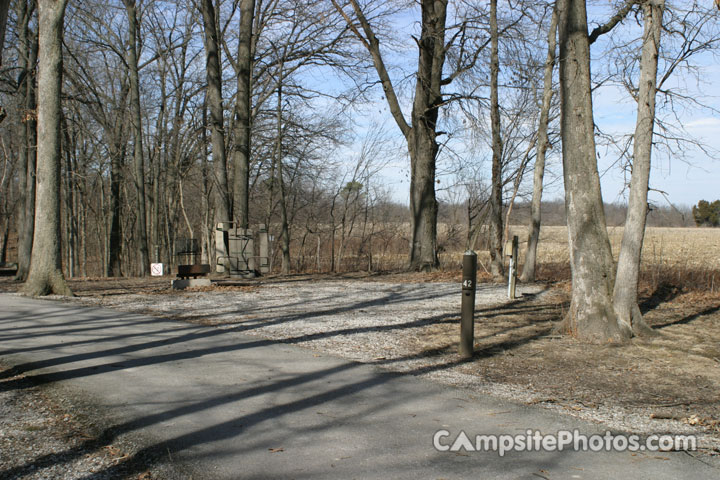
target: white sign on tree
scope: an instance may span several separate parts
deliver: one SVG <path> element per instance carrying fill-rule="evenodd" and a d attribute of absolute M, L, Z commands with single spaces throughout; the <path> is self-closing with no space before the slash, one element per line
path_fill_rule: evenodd
<path fill-rule="evenodd" d="M 163 271 L 163 264 L 161 263 L 152 263 L 151 266 L 151 276 L 163 276 L 164 272 Z"/>

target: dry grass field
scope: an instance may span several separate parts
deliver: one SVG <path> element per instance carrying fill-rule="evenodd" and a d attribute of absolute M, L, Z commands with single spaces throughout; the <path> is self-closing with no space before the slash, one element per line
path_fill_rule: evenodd
<path fill-rule="evenodd" d="M 720 268 L 720 229 L 702 228 L 660 228 L 650 227 L 646 232 L 643 254 L 643 265 L 648 266 L 654 266 L 663 265 L 668 267 L 691 268 Z M 539 258 L 541 263 L 564 262 L 568 261 L 568 240 L 566 227 L 549 226 L 542 228 L 539 246 Z M 615 259 L 619 252 L 624 227 L 610 227 L 608 231 Z M 518 235 L 521 239 L 525 239 L 527 235 L 527 228 L 512 228 L 512 235 Z"/>
<path fill-rule="evenodd" d="M 720 290 L 720 229 L 706 228 L 681 228 L 649 227 L 646 232 L 642 264 L 642 283 L 644 288 L 656 289 L 663 284 L 671 284 L 675 287 L 683 289 L 714 292 Z M 569 257 L 567 228 L 563 226 L 544 226 L 541 231 L 541 236 L 538 248 L 539 272 L 539 280 L 548 281 L 558 281 L 569 280 Z M 441 253 L 441 262 L 445 270 L 453 270 L 460 265 L 463 251 L 458 250 Z M 608 231 L 614 256 L 617 260 L 622 238 L 623 227 L 609 227 Z M 527 237 L 527 226 L 511 226 L 510 236 L 518 235 L 520 244 L 520 263 L 522 266 Z M 477 251 L 481 271 L 489 262 L 489 251 Z"/>

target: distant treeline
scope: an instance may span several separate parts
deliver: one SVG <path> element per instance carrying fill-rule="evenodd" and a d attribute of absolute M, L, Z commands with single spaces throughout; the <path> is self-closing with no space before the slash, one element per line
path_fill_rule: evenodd
<path fill-rule="evenodd" d="M 647 227 L 691 227 L 696 225 L 693 215 L 694 210 L 684 206 L 676 207 L 668 205 L 651 205 L 647 221 Z M 563 200 L 555 200 L 542 203 L 542 225 L 557 226 L 566 226 L 565 205 Z M 605 203 L 606 222 L 608 226 L 622 226 L 625 222 L 627 208 L 626 204 L 612 203 Z M 530 203 L 516 203 L 510 217 L 510 224 L 523 225 L 529 223 L 530 213 Z M 439 212 L 439 221 L 445 223 L 450 221 L 467 208 L 465 205 L 454 205 L 441 202 Z M 718 207 L 718 213 L 715 218 L 720 220 L 720 201 L 717 201 Z"/>
<path fill-rule="evenodd" d="M 720 226 L 720 200 L 716 200 L 711 203 L 705 200 L 700 200 L 697 205 L 692 207 L 692 214 L 694 221 L 697 226 L 703 226 L 716 227 Z"/>

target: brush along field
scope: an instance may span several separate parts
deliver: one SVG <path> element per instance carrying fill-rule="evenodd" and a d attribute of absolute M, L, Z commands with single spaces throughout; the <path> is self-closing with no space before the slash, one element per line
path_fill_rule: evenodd
<path fill-rule="evenodd" d="M 643 280 L 655 289 L 660 283 L 669 281 L 679 288 L 703 288 L 713 292 L 720 289 L 715 283 L 720 281 L 720 275 L 715 276 L 720 270 L 720 228 L 679 228 L 651 227 L 646 229 L 642 258 Z M 542 273 L 544 267 L 546 271 L 569 265 L 569 256 L 567 228 L 563 226 L 542 226 L 538 249 L 538 258 L 541 279 L 545 277 L 554 280 L 561 280 L 563 275 L 569 275 L 569 271 Z M 514 225 L 510 229 L 510 237 L 516 234 L 519 238 L 519 262 L 521 266 L 524 262 L 524 252 L 527 240 L 527 227 Z M 622 239 L 623 227 L 609 227 L 608 232 L 614 257 L 617 261 Z M 460 264 L 463 252 L 458 250 L 441 254 L 441 263 L 451 269 Z M 484 266 L 489 264 L 489 253 L 485 251 L 478 251 L 481 273 Z M 441 235 L 445 229 L 440 228 Z"/>

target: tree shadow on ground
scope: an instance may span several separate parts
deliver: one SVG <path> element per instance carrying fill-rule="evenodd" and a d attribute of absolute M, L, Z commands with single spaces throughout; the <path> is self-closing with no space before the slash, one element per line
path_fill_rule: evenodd
<path fill-rule="evenodd" d="M 699 312 L 691 314 L 677 320 L 671 320 L 667 322 L 661 323 L 656 323 L 651 327 L 654 329 L 663 329 L 671 326 L 687 324 L 702 317 L 714 314 L 720 311 L 720 304 L 705 309 Z"/>
<path fill-rule="evenodd" d="M 33 361 L 18 365 L 5 377 L 27 375 L 19 378 L 10 378 L 0 384 L 2 389 L 25 388 L 29 385 L 44 384 L 123 369 L 198 358 L 209 354 L 270 346 L 277 344 L 297 344 L 334 336 L 349 336 L 364 332 L 387 332 L 454 323 L 458 317 L 454 314 L 441 314 L 397 324 L 342 329 L 299 336 L 277 341 L 232 338 L 229 332 L 242 332 L 254 327 L 239 325 L 233 328 L 185 327 L 179 332 L 176 324 L 152 330 L 152 334 L 159 337 L 145 342 Z M 283 404 L 271 406 L 151 444 L 106 470 L 85 478 L 111 478 L 144 472 L 153 463 L 167 458 L 169 452 L 179 452 L 196 446 L 242 435 L 247 429 L 272 419 L 311 408 L 382 385 L 405 375 L 420 375 L 449 369 L 520 347 L 549 333 L 550 327 L 528 332 L 519 332 L 533 322 L 521 322 L 479 339 L 485 341 L 472 358 L 462 358 L 449 352 L 446 347 L 406 356 L 404 360 L 430 356 L 442 357 L 441 362 L 399 373 L 379 371 L 369 377 Z M 103 430 L 97 435 L 65 451 L 44 456 L 26 464 L 0 471 L 0 478 L 12 478 L 55 465 L 69 463 L 85 454 L 89 450 L 97 450 L 114 442 L 119 436 L 135 432 L 168 420 L 241 401 L 267 393 L 278 392 L 360 367 L 359 363 L 346 362 L 339 365 L 290 378 L 280 378 L 263 385 L 240 389 L 234 392 L 171 408 L 116 424 Z M 476 315 L 488 318 L 513 314 L 531 315 L 546 310 L 547 305 L 530 305 L 531 297 L 524 297 L 510 304 L 477 309 Z M 36 370 L 84 361 L 115 357 L 144 351 L 146 356 L 66 369 L 48 373 L 27 374 Z M 84 332 L 96 330 L 98 334 L 107 334 L 107 317 L 91 315 L 69 323 Z M 321 315 L 330 315 L 385 301 L 402 301 L 393 293 L 380 300 L 352 304 L 322 311 Z M 383 408 L 386 403 L 403 399 L 381 399 L 342 420 L 363 416 Z M 313 315 L 305 313 L 284 316 L 270 322 L 281 323 Z M 516 332 L 511 339 L 486 342 L 493 335 Z M 371 363 L 386 367 L 403 359 L 391 359 Z M 153 349 L 170 346 L 178 347 L 167 353 L 154 353 Z M 125 340 L 137 338 L 135 333 L 109 337 Z M 76 345 L 106 340 L 102 337 L 89 340 L 78 340 Z M 317 429 L 331 428 L 336 421 L 329 419 Z M 135 315 L 125 315 L 126 326 L 137 320 Z M 206 341 L 225 340 L 224 344 L 208 346 Z M 63 342 L 42 347 L 49 348 L 69 345 Z M 201 345 L 188 348 L 195 341 L 202 341 Z M 53 336 L 57 330 L 51 329 L 45 336 Z M 7 349 L 4 354 L 13 353 L 13 349 Z"/>
<path fill-rule="evenodd" d="M 666 282 L 660 282 L 658 285 L 647 299 L 640 303 L 639 307 L 643 315 L 655 309 L 662 304 L 670 302 L 682 292 L 678 287 Z"/>
<path fill-rule="evenodd" d="M 102 343 L 123 339 L 155 337 L 151 340 L 102 350 L 79 353 L 19 364 L 0 374 L 0 379 L 23 374 L 36 370 L 84 361 L 148 351 L 160 347 L 176 346 L 188 342 L 215 338 L 222 339 L 230 332 L 243 333 L 256 328 L 320 316 L 329 316 L 388 302 L 409 302 L 417 299 L 413 296 L 400 300 L 401 294 L 393 292 L 381 298 L 318 311 L 280 316 L 272 320 L 260 320 L 251 324 L 235 324 L 230 328 L 188 326 L 180 328 L 175 323 L 160 329 L 129 334 L 120 334 L 70 342 L 61 342 L 32 348 L 6 349 L 0 353 L 4 355 L 23 353 L 34 350 Z M 332 330 L 276 340 L 250 340 L 157 355 L 132 358 L 45 374 L 37 374 L 32 377 L 37 384 L 101 374 L 117 369 L 133 368 L 199 357 L 206 355 L 265 346 L 276 343 L 299 344 L 327 338 L 373 332 L 377 333 L 416 329 L 434 325 L 456 323 L 459 318 L 457 314 L 440 314 L 397 324 L 377 325 Z M 96 330 L 98 334 L 106 334 L 108 328 L 127 326 L 149 326 L 162 322 L 126 313 L 123 317 L 130 322 L 120 322 L 101 315 L 87 317 L 69 323 L 76 328 L 67 329 L 68 324 L 61 322 L 63 334 L 87 333 Z M 526 318 L 533 318 L 553 310 L 552 306 L 530 304 L 533 297 L 527 296 L 505 305 L 476 309 L 475 316 L 488 319 L 504 315 L 522 315 Z M 516 340 L 504 340 L 497 345 L 483 346 L 483 350 L 494 349 L 502 351 L 525 344 L 522 334 Z M 51 336 L 58 329 L 53 324 L 52 332 L 25 332 L 17 338 Z M 549 328 L 527 337 L 529 341 L 549 333 Z M 509 330 L 533 325 L 531 320 L 525 320 Z M 32 327 L 45 329 L 49 326 L 45 323 Z M 26 318 L 27 312 L 20 312 L 18 318 Z M 498 335 L 506 332 L 498 331 L 493 334 Z M 501 344 L 506 344 L 508 348 L 503 348 Z"/>

